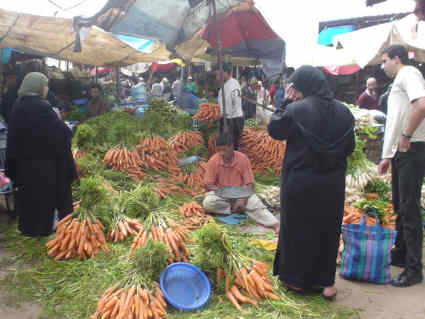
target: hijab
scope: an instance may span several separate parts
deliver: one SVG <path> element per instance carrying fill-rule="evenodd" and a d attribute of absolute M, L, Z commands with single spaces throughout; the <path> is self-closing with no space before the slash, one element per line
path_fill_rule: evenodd
<path fill-rule="evenodd" d="M 48 86 L 48 79 L 44 74 L 37 72 L 32 72 L 27 74 L 24 78 L 20 88 L 18 92 L 18 96 L 20 97 L 27 96 L 40 96 L 42 91 L 42 88 Z"/>
<path fill-rule="evenodd" d="M 329 87 L 328 83 L 324 74 L 318 69 L 312 66 L 305 65 L 299 68 L 294 72 L 289 81 L 293 86 L 293 87 L 299 91 L 303 94 L 305 98 L 311 96 L 320 98 L 326 100 L 333 100 L 334 96 L 332 92 Z"/>

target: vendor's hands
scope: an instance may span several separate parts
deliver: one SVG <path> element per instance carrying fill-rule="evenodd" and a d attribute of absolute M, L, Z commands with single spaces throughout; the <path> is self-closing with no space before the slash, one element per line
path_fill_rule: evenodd
<path fill-rule="evenodd" d="M 398 151 L 403 152 L 407 152 L 409 150 L 410 146 L 410 139 L 402 135 L 399 141 Z"/>
<path fill-rule="evenodd" d="M 247 199 L 239 199 L 235 201 L 232 206 L 232 212 L 242 212 L 244 209 L 246 205 L 247 201 Z"/>
<path fill-rule="evenodd" d="M 386 174 L 391 163 L 391 159 L 389 158 L 385 158 L 379 163 L 378 168 L 378 174 L 381 176 Z"/>
<path fill-rule="evenodd" d="M 303 94 L 293 87 L 292 83 L 288 85 L 286 89 L 286 93 L 285 95 L 287 99 L 294 101 L 300 100 L 303 98 Z"/>

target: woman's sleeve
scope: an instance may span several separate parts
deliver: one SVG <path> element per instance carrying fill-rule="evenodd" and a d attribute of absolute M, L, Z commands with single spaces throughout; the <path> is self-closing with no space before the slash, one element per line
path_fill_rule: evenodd
<path fill-rule="evenodd" d="M 282 107 L 276 109 L 272 116 L 267 128 L 268 128 L 268 132 L 271 137 L 278 140 L 285 140 L 293 134 L 294 128 L 294 124 L 292 118 L 290 114 L 291 113 L 288 109 L 286 105 L 282 105 Z"/>

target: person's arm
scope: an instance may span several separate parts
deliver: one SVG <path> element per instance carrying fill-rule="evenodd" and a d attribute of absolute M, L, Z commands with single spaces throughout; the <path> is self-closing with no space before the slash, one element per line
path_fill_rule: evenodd
<path fill-rule="evenodd" d="M 425 118 L 425 96 L 416 100 L 411 104 L 412 106 L 410 113 L 409 113 L 406 127 L 400 139 L 399 148 L 400 151 L 407 151 L 410 146 L 410 137 L 413 135 L 417 128 Z"/>
<path fill-rule="evenodd" d="M 216 181 L 217 181 L 217 171 L 215 163 L 216 159 L 215 155 L 207 162 L 207 166 L 204 178 L 204 186 L 207 191 L 214 191 L 218 189 Z"/>
<path fill-rule="evenodd" d="M 287 105 L 282 104 L 281 107 L 277 108 L 273 114 L 269 123 L 267 127 L 269 135 L 273 138 L 277 140 L 284 140 L 288 138 L 291 134 L 293 130 L 294 124 L 289 114 L 287 109 Z"/>
<path fill-rule="evenodd" d="M 212 184 L 207 184 L 209 185 L 205 185 L 205 189 L 208 191 L 215 191 L 219 188 L 217 186 Z"/>

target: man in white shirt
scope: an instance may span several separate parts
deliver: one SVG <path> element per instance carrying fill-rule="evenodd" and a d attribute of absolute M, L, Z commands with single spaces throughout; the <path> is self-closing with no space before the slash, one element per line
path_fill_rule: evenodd
<path fill-rule="evenodd" d="M 224 87 L 225 109 L 223 106 L 222 93 L 222 89 L 220 89 L 218 97 L 218 102 L 220 106 L 220 110 L 222 117 L 220 124 L 220 131 L 223 132 L 224 121 L 228 121 L 227 122 L 229 129 L 229 133 L 232 134 L 234 143 L 234 149 L 237 150 L 239 145 L 239 139 L 242 133 L 244 125 L 244 121 L 242 107 L 241 93 L 241 89 L 240 85 L 236 79 L 232 78 L 231 74 L 232 70 L 231 65 L 223 65 L 224 81 Z M 218 69 L 216 72 L 216 79 L 219 83 L 220 79 L 220 72 Z"/>
<path fill-rule="evenodd" d="M 395 287 L 406 287 L 423 282 L 422 248 L 423 244 L 422 215 L 420 203 L 422 183 L 425 173 L 425 81 L 419 70 L 414 67 L 406 65 L 408 61 L 408 52 L 402 45 L 393 45 L 384 51 L 382 58 L 382 68 L 389 77 L 395 78 L 388 100 L 388 109 L 383 150 L 382 160 L 378 167 L 378 174 L 385 174 L 391 164 L 392 170 L 392 184 L 394 209 L 397 214 L 396 226 L 397 234 L 395 247 L 391 252 L 392 264 L 406 269 L 390 282 Z"/>

